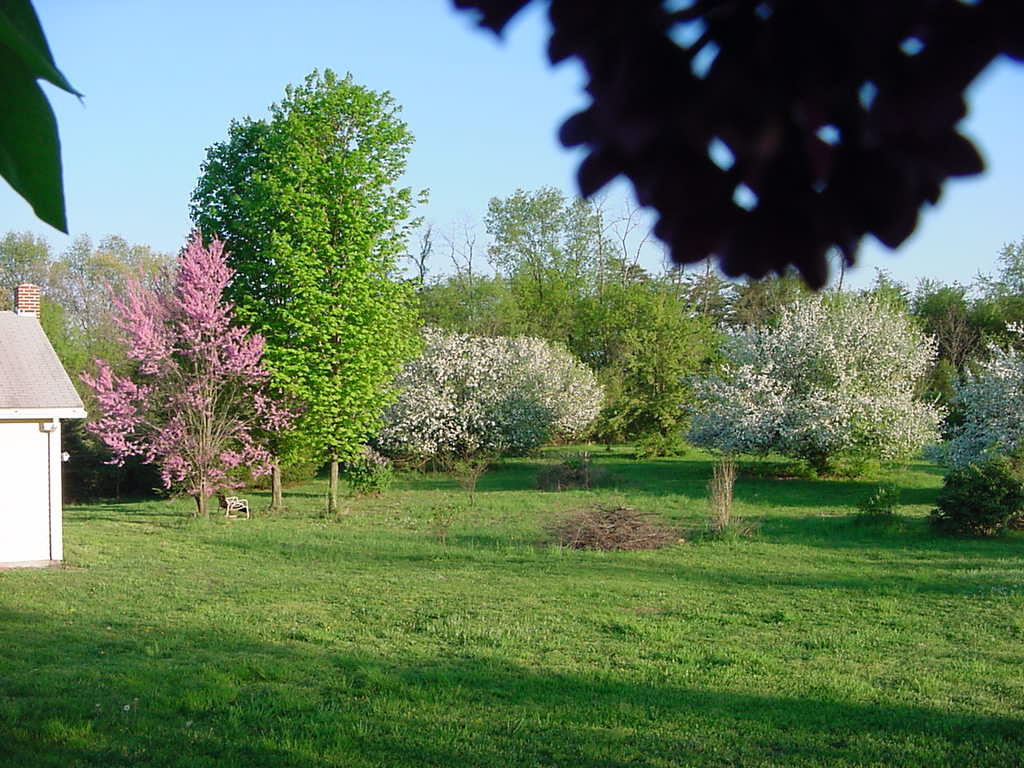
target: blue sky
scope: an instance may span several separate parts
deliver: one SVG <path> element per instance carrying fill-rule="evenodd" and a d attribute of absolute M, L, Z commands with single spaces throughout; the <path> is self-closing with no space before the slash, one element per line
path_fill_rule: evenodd
<path fill-rule="evenodd" d="M 585 102 L 582 74 L 573 62 L 552 70 L 545 61 L 546 20 L 539 6 L 517 21 L 503 41 L 474 27 L 468 15 L 452 12 L 449 0 L 236 1 L 34 0 L 59 67 L 85 96 L 84 103 L 55 89 L 49 90 L 61 131 L 70 234 L 113 235 L 174 252 L 189 233 L 188 201 L 208 146 L 224 138 L 231 118 L 262 117 L 288 83 L 297 83 L 315 67 L 352 73 L 359 84 L 392 92 L 416 138 L 404 184 L 430 190 L 430 201 L 419 213 L 443 228 L 459 218 L 481 219 L 489 197 L 550 185 L 572 192 L 578 155 L 561 149 L 554 136 L 561 121 Z M 997 62 L 971 91 L 972 111 L 964 130 L 979 142 L 991 168 L 981 180 L 961 180 L 947 186 L 942 203 L 927 214 L 918 232 L 897 255 L 869 242 L 862 251 L 860 267 L 849 277 L 855 285 L 869 282 L 877 265 L 910 284 L 925 276 L 968 283 L 978 271 L 991 271 L 1000 246 L 1024 237 L 1020 186 L 1024 171 L 1019 132 L 1024 110 L 1024 68 Z M 59 251 L 68 239 L 35 219 L 27 205 L 6 188 L 0 189 L 0 230 L 29 230 L 46 236 Z M 629 189 L 618 184 L 609 193 L 613 209 Z M 647 266 L 656 267 L 660 254 L 652 248 Z"/>

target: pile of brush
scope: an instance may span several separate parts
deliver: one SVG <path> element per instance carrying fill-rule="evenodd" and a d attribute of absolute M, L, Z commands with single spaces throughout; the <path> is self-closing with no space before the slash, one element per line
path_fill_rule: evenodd
<path fill-rule="evenodd" d="M 562 546 L 577 549 L 594 549 L 610 551 L 658 549 L 679 542 L 678 534 L 655 521 L 655 516 L 628 506 L 595 505 L 573 511 L 563 516 L 551 526 L 551 530 Z"/>

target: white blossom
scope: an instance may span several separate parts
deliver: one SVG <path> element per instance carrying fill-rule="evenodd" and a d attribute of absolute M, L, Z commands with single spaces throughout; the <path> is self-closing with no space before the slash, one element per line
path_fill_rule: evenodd
<path fill-rule="evenodd" d="M 740 331 L 726 338 L 723 349 L 724 367 L 721 375 L 704 378 L 696 383 L 696 406 L 689 438 L 695 444 L 729 453 L 762 454 L 773 452 L 821 463 L 838 454 L 889 461 L 907 459 L 936 438 L 942 414 L 939 408 L 916 398 L 916 385 L 936 357 L 936 343 L 914 327 L 906 315 L 874 297 L 842 296 L 804 298 L 784 309 L 777 325 Z"/>
<path fill-rule="evenodd" d="M 954 405 L 960 417 L 951 429 L 949 441 L 940 449 L 938 457 L 953 469 L 962 469 L 971 463 L 983 461 L 990 456 L 1011 454 L 1020 448 L 1024 439 L 1024 357 L 1014 347 L 1004 348 L 994 345 L 989 347 L 989 360 L 980 364 L 976 372 L 966 374 L 955 386 Z M 1009 329 L 1020 336 L 1024 336 L 1024 328 L 1012 324 Z"/>
<path fill-rule="evenodd" d="M 592 372 L 563 348 L 536 338 L 490 338 L 448 333 L 427 329 L 423 353 L 404 367 L 395 381 L 400 397 L 385 415 L 385 425 L 375 442 L 386 453 L 425 456 L 471 454 L 492 451 L 523 453 L 552 438 L 575 439 L 582 436 L 599 413 L 603 393 Z"/>

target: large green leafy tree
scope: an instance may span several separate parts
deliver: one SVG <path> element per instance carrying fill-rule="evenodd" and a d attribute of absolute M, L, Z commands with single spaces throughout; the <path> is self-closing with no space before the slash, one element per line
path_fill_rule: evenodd
<path fill-rule="evenodd" d="M 1024 322 L 1024 238 L 1018 242 L 1005 243 L 998 256 L 998 269 L 996 275 L 979 275 L 975 285 L 976 292 L 980 294 L 975 302 L 975 312 L 981 322 L 985 322 L 990 339 L 1005 344 L 1019 345 L 1019 336 L 1011 332 L 1007 334 L 1007 325 Z"/>
<path fill-rule="evenodd" d="M 517 332 L 572 344 L 573 316 L 580 298 L 600 288 L 605 263 L 612 249 L 603 236 L 601 214 L 589 202 L 578 198 L 568 199 L 560 190 L 546 187 L 535 191 L 518 190 L 508 198 L 491 198 L 485 219 L 486 230 L 493 240 L 487 255 L 500 276 L 507 281 L 518 312 L 513 324 Z"/>
<path fill-rule="evenodd" d="M 687 425 L 686 405 L 692 400 L 690 378 L 709 369 L 716 354 L 718 335 L 709 319 L 702 317 L 684 297 L 680 297 L 672 274 L 642 280 L 621 278 L 607 283 L 601 292 L 585 300 L 581 305 L 578 353 L 593 364 L 605 389 L 605 404 L 595 426 L 594 436 L 608 443 L 625 440 L 635 441 L 641 454 L 658 455 L 673 453 L 681 448 L 682 435 Z M 589 349 L 583 342 L 588 327 L 591 331 Z"/>
<path fill-rule="evenodd" d="M 729 320 L 730 324 L 739 327 L 757 327 L 776 322 L 784 309 L 798 300 L 809 295 L 809 291 L 798 275 L 792 270 L 781 276 L 773 276 L 757 280 L 748 279 L 736 285 Z"/>
<path fill-rule="evenodd" d="M 192 201 L 193 221 L 206 237 L 222 237 L 237 275 L 227 291 L 240 321 L 249 324 L 266 339 L 266 362 L 277 390 L 301 403 L 303 414 L 297 426 L 277 448 L 281 457 L 313 456 L 331 461 L 330 512 L 337 507 L 337 463 L 355 456 L 361 444 L 378 430 L 382 410 L 390 402 L 389 381 L 416 346 L 414 297 L 411 286 L 395 279 L 395 260 L 402 250 L 413 197 L 410 189 L 397 187 L 413 138 L 389 93 L 376 93 L 329 71 L 311 73 L 300 86 L 288 86 L 283 101 L 271 107 L 269 119 L 232 122 L 227 140 L 210 146 Z M 275 480 L 275 504 L 280 504 L 280 479 Z"/>
<path fill-rule="evenodd" d="M 422 325 L 477 336 L 513 336 L 521 331 L 521 314 L 507 280 L 499 275 L 472 275 L 459 274 L 446 276 L 423 286 L 418 293 Z"/>

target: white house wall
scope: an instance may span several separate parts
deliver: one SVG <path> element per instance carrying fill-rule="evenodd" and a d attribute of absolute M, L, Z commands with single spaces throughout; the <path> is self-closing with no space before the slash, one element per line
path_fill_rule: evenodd
<path fill-rule="evenodd" d="M 60 528 L 61 505 L 60 468 L 60 421 L 21 420 L 17 421 L 0 421 L 0 563 L 27 563 L 62 559 Z"/>
<path fill-rule="evenodd" d="M 48 433 L 49 519 L 50 537 L 50 560 L 59 561 L 63 560 L 63 533 L 62 526 L 63 504 L 62 477 L 63 466 L 62 453 L 61 423 L 59 419 L 52 419 L 49 423 L 42 425 L 42 429 Z"/>

